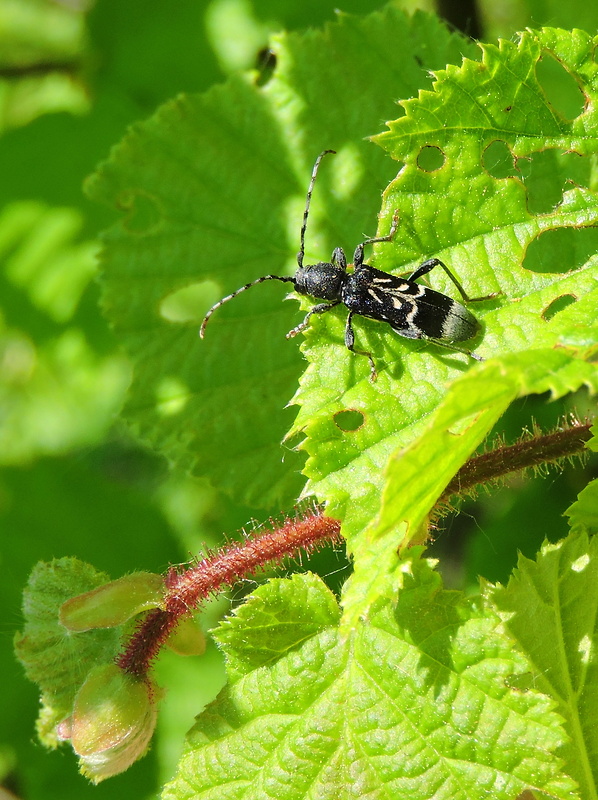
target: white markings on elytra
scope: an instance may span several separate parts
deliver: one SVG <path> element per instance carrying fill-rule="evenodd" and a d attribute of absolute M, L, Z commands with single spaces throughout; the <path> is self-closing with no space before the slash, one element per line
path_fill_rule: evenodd
<path fill-rule="evenodd" d="M 383 295 L 381 295 L 374 289 L 370 287 L 367 288 L 367 293 L 376 300 L 379 304 L 383 304 Z"/>
<path fill-rule="evenodd" d="M 418 312 L 418 308 L 416 304 L 413 304 L 411 311 L 407 312 L 406 319 L 410 327 L 416 327 L 414 322 L 414 318 L 416 317 Z"/>

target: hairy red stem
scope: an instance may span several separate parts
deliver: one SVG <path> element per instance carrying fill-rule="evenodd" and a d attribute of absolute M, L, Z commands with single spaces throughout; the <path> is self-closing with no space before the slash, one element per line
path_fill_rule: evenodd
<path fill-rule="evenodd" d="M 299 550 L 310 553 L 323 543 L 340 542 L 340 522 L 313 511 L 303 519 L 287 520 L 278 528 L 254 536 L 243 542 L 232 542 L 215 553 L 209 555 L 196 565 L 181 572 L 171 567 L 166 577 L 164 607 L 150 611 L 140 623 L 117 660 L 117 664 L 129 674 L 144 678 L 163 644 L 182 618 L 220 588 L 257 571 L 273 561 L 279 561 L 288 556 L 296 555 Z"/>
<path fill-rule="evenodd" d="M 591 437 L 591 423 L 573 425 L 552 433 L 534 436 L 511 445 L 498 447 L 493 450 L 474 457 L 464 464 L 449 484 L 437 503 L 441 504 L 445 502 L 454 494 L 462 494 L 472 489 L 475 485 L 499 478 L 510 473 L 576 455 L 583 451 L 585 444 Z"/>

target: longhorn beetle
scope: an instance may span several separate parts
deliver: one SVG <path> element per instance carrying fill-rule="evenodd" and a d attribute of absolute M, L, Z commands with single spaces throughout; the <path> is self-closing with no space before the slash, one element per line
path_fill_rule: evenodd
<path fill-rule="evenodd" d="M 394 215 L 390 232 L 385 236 L 368 238 L 356 247 L 353 259 L 353 272 L 347 272 L 347 262 L 344 250 L 339 247 L 335 248 L 330 261 L 303 266 L 304 244 L 311 198 L 320 163 L 325 155 L 336 152 L 332 150 L 325 150 L 316 158 L 308 189 L 300 236 L 300 249 L 297 255 L 298 268 L 293 276 L 266 275 L 246 284 L 219 301 L 209 309 L 202 322 L 199 334 L 203 338 L 209 318 L 222 305 L 253 286 L 271 280 L 293 283 L 295 291 L 300 294 L 329 301 L 313 306 L 300 324 L 287 334 L 288 339 L 307 329 L 311 315 L 324 313 L 342 303 L 349 309 L 345 331 L 345 345 L 350 351 L 366 356 L 370 363 L 370 378 L 373 382 L 378 376 L 371 352 L 356 349 L 352 318 L 357 315 L 388 323 L 397 334 L 408 339 L 424 339 L 451 350 L 464 353 L 474 359 L 481 361 L 480 357 L 469 351 L 455 347 L 453 343 L 470 340 L 479 330 L 479 322 L 463 305 L 447 296 L 414 282 L 437 266 L 441 267 L 458 290 L 464 302 L 489 299 L 495 295 L 478 298 L 469 298 L 458 280 L 444 263 L 435 257 L 422 263 L 409 278 L 400 278 L 364 264 L 364 249 L 366 245 L 391 241 L 398 227 L 398 212 Z"/>

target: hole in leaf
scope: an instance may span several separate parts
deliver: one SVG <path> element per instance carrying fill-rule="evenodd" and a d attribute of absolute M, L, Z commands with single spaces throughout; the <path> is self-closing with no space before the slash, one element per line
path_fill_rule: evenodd
<path fill-rule="evenodd" d="M 354 409 L 348 409 L 336 413 L 334 416 L 334 422 L 340 429 L 346 432 L 353 432 L 359 429 L 364 424 L 365 418 L 363 413 Z"/>
<path fill-rule="evenodd" d="M 160 316 L 170 322 L 181 323 L 192 322 L 200 324 L 207 310 L 221 298 L 221 286 L 210 280 L 186 286 L 167 295 L 160 303 L 159 310 Z"/>
<path fill-rule="evenodd" d="M 516 170 L 513 155 L 509 147 L 504 141 L 496 140 L 489 145 L 485 150 L 482 157 L 482 165 L 491 176 L 499 179 L 516 176 L 518 174 Z"/>
<path fill-rule="evenodd" d="M 273 75 L 277 65 L 277 55 L 270 47 L 263 47 L 259 52 L 256 59 L 256 69 L 258 73 L 256 84 L 261 87 L 265 86 L 269 82 Z"/>
<path fill-rule="evenodd" d="M 119 208 L 127 212 L 124 222 L 124 227 L 130 232 L 136 234 L 147 234 L 153 232 L 161 225 L 163 218 L 162 210 L 159 201 L 153 196 L 145 192 L 136 190 L 122 191 L 117 200 Z"/>
<path fill-rule="evenodd" d="M 244 70 L 255 64 L 255 55 L 267 42 L 270 31 L 279 27 L 271 22 L 262 21 L 251 0 L 211 0 L 200 5 L 205 8 L 204 17 L 204 31 L 213 52 L 217 59 L 222 70 L 226 73 Z"/>
<path fill-rule="evenodd" d="M 526 269 L 538 273 L 567 273 L 581 268 L 598 250 L 598 228 L 593 227 L 577 228 L 563 227 L 544 232 L 535 238 L 528 247 L 522 266 Z"/>
<path fill-rule="evenodd" d="M 558 114 L 568 120 L 573 120 L 582 113 L 585 107 L 586 99 L 573 75 L 553 56 L 549 53 L 544 53 L 542 57 L 536 66 L 536 77 L 548 102 Z"/>
<path fill-rule="evenodd" d="M 591 174 L 591 160 L 580 156 L 573 152 L 565 153 L 552 149 L 535 152 L 531 156 L 517 160 L 517 167 L 527 191 L 527 205 L 530 213 L 537 214 L 547 213 L 556 207 L 563 199 L 563 192 L 569 182 L 588 187 L 590 182 Z"/>
<path fill-rule="evenodd" d="M 427 172 L 432 172 L 438 170 L 444 165 L 445 159 L 444 153 L 438 147 L 427 145 L 422 147 L 417 157 L 417 164 L 419 168 Z"/>
<path fill-rule="evenodd" d="M 565 294 L 556 298 L 542 311 L 541 316 L 544 320 L 548 322 L 555 316 L 577 300 L 575 296 L 571 294 Z"/>

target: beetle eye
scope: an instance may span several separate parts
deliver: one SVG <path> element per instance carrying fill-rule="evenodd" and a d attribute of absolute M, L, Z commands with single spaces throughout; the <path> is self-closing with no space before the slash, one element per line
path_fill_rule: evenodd
<path fill-rule="evenodd" d="M 300 267 L 296 272 L 294 278 L 294 288 L 298 293 L 303 294 L 309 294 L 307 287 L 307 272 L 309 268 Z"/>

